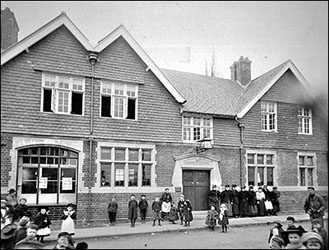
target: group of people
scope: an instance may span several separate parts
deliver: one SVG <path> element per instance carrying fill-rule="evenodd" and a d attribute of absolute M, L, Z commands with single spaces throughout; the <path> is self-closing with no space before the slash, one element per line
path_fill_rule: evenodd
<path fill-rule="evenodd" d="M 232 186 L 228 185 L 225 185 L 225 189 L 221 192 L 219 191 L 217 186 L 213 185 L 211 190 L 208 195 L 209 206 L 213 205 L 218 213 L 220 211 L 220 204 L 226 204 L 228 212 L 228 217 L 236 217 L 234 218 L 242 217 L 265 216 L 272 215 L 276 216 L 280 209 L 280 204 L 279 199 L 280 195 L 280 191 L 278 191 L 277 187 L 273 187 L 270 191 L 265 184 L 261 187 L 259 187 L 255 192 L 253 186 L 248 187 L 244 186 L 241 188 L 234 184 Z"/>
<path fill-rule="evenodd" d="M 280 220 L 275 220 L 271 229 L 268 241 L 269 245 L 269 248 L 274 249 L 328 249 L 328 235 L 322 224 L 320 219 L 315 219 L 311 221 L 312 227 L 311 231 L 306 231 L 301 225 L 297 226 L 296 221 L 294 217 L 290 216 L 286 218 L 287 223 L 287 227 L 285 230 Z"/>
<path fill-rule="evenodd" d="M 8 194 L 5 200 L 1 200 L 1 249 L 24 249 L 28 248 L 33 249 L 42 249 L 44 246 L 44 238 L 51 234 L 51 221 L 49 215 L 50 209 L 45 206 L 40 206 L 37 213 L 34 217 L 26 204 L 27 199 L 23 197 L 17 200 L 16 192 L 14 189 L 10 189 Z M 81 242 L 75 246 L 72 236 L 75 234 L 75 225 L 74 221 L 76 218 L 76 213 L 74 209 L 74 205 L 70 202 L 65 208 L 61 217 L 62 221 L 60 233 L 58 235 L 58 239 L 54 249 L 85 249 L 87 243 Z"/>

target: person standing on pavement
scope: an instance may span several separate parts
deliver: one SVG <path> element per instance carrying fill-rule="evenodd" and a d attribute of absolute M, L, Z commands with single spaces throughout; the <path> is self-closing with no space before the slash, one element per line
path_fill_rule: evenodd
<path fill-rule="evenodd" d="M 324 213 L 324 212 L 326 209 L 326 204 L 324 198 L 320 195 L 315 193 L 315 188 L 313 187 L 308 187 L 307 190 L 309 191 L 309 195 L 305 201 L 304 208 L 305 212 L 309 214 L 311 223 L 312 225 L 312 221 L 317 218 L 320 219 L 322 227 L 324 227 L 323 219 Z"/>
<path fill-rule="evenodd" d="M 237 185 L 235 184 L 233 184 L 232 187 L 231 199 L 232 203 L 232 209 L 233 217 L 237 218 L 240 217 L 240 203 L 239 205 L 240 197 L 240 193 L 237 189 Z"/>
<path fill-rule="evenodd" d="M 273 221 L 273 227 L 270 228 L 270 232 L 268 242 L 270 244 L 272 238 L 276 236 L 278 236 L 282 238 L 283 238 L 283 234 L 281 234 L 285 231 L 284 230 L 282 227 L 282 225 L 281 221 L 277 220 Z"/>
<path fill-rule="evenodd" d="M 206 217 L 206 219 L 205 224 L 208 225 L 208 228 L 214 231 L 218 217 L 219 214 L 216 210 L 214 205 L 211 205 L 210 210 L 209 209 Z"/>
<path fill-rule="evenodd" d="M 13 219 L 14 221 L 18 221 L 24 216 L 32 217 L 32 213 L 28 211 L 28 206 L 26 205 L 27 199 L 23 197 L 19 199 L 19 204 L 15 207 L 14 211 L 14 215 Z"/>
<path fill-rule="evenodd" d="M 252 216 L 257 216 L 258 214 L 257 202 L 256 198 L 256 194 L 253 189 L 253 188 L 252 184 L 250 187 L 249 185 L 248 196 L 249 212 L 249 216 L 254 217 Z"/>
<path fill-rule="evenodd" d="M 280 210 L 280 204 L 279 200 L 280 194 L 280 190 L 279 192 L 277 188 L 275 185 L 272 189 L 272 192 L 270 192 L 270 199 L 272 203 L 273 206 L 272 215 L 277 216 L 277 212 L 281 211 Z"/>
<path fill-rule="evenodd" d="M 168 217 L 168 221 L 173 222 L 171 223 L 176 224 L 175 220 L 176 221 L 179 220 L 178 210 L 176 206 L 175 202 L 171 202 L 171 207 Z"/>
<path fill-rule="evenodd" d="M 146 222 L 146 216 L 148 207 L 148 203 L 146 199 L 146 197 L 143 193 L 141 196 L 141 200 L 140 200 L 138 205 L 140 210 L 141 218 L 141 222 L 144 223 Z"/>
<path fill-rule="evenodd" d="M 217 212 L 219 211 L 220 194 L 220 192 L 221 191 L 217 190 L 217 186 L 216 185 L 212 185 L 212 190 L 209 191 L 208 197 L 208 201 L 210 206 L 213 205 L 214 205 Z"/>
<path fill-rule="evenodd" d="M 271 202 L 271 194 L 270 196 L 271 191 L 268 189 L 266 184 L 264 184 L 262 190 L 264 192 L 265 196 L 265 201 L 263 202 Z M 265 211 L 265 216 L 271 215 L 273 210 L 273 206 L 272 204 L 272 208 L 268 208 L 264 207 L 266 208 Z"/>
<path fill-rule="evenodd" d="M 239 195 L 240 201 L 239 200 L 240 208 L 240 215 L 241 217 L 245 217 L 248 216 L 249 212 L 248 195 L 248 191 L 246 191 L 246 186 L 244 186 L 241 188 L 240 197 Z"/>
<path fill-rule="evenodd" d="M 63 215 L 61 217 L 62 221 L 63 219 L 61 226 L 61 232 L 66 232 L 70 234 L 70 235 L 74 235 L 75 233 L 75 226 L 74 221 L 76 218 L 76 213 L 74 209 L 74 205 L 71 203 L 70 202 L 67 206 L 67 208 L 63 211 Z"/>
<path fill-rule="evenodd" d="M 184 204 L 183 211 L 183 215 L 185 224 L 184 227 L 190 227 L 190 222 L 193 221 L 193 217 L 192 210 L 191 201 L 190 203 L 189 199 L 185 199 Z"/>
<path fill-rule="evenodd" d="M 41 207 L 39 208 L 39 212 L 37 215 L 34 220 L 34 225 L 35 223 L 38 227 L 37 236 L 36 236 L 38 241 L 43 242 L 44 242 L 44 237 L 49 236 L 51 232 L 51 231 L 50 227 L 51 223 L 50 219 L 48 215 L 49 211 L 49 208 L 47 207 Z"/>
<path fill-rule="evenodd" d="M 116 220 L 116 216 L 118 208 L 118 203 L 116 201 L 115 197 L 112 197 L 112 199 L 110 203 L 109 201 L 108 208 L 109 224 L 110 225 L 115 225 Z"/>
<path fill-rule="evenodd" d="M 180 199 L 177 206 L 179 214 L 180 221 L 181 221 L 180 225 L 183 225 L 183 221 L 184 217 L 183 213 L 184 205 L 185 198 L 183 194 L 181 194 L 180 197 Z"/>
<path fill-rule="evenodd" d="M 262 189 L 262 187 L 259 187 L 257 192 L 256 193 L 257 207 L 258 211 L 258 215 L 261 216 L 265 216 L 266 212 L 265 205 L 265 195 Z"/>
<path fill-rule="evenodd" d="M 225 190 L 221 192 L 221 204 L 224 203 L 227 205 L 228 211 L 228 216 L 233 216 L 232 208 L 232 204 L 231 200 L 232 196 L 231 192 L 232 192 L 230 189 L 230 185 L 225 185 Z"/>
<path fill-rule="evenodd" d="M 225 203 L 222 203 L 220 206 L 219 219 L 218 224 L 222 226 L 222 230 L 221 232 L 223 233 L 227 233 L 227 229 L 229 224 L 228 211 L 228 209 Z"/>
<path fill-rule="evenodd" d="M 161 226 L 161 219 L 162 221 L 161 214 L 161 203 L 158 196 L 156 196 L 155 199 L 152 204 L 152 210 L 154 215 L 153 220 L 153 225 L 151 226 L 155 226 L 155 223 L 157 219 L 158 221 L 158 225 Z"/>
<path fill-rule="evenodd" d="M 165 192 L 162 195 L 160 200 L 161 202 L 161 211 L 162 219 L 166 221 L 169 214 L 171 206 L 172 198 L 171 194 L 169 192 L 169 188 L 165 188 Z"/>
<path fill-rule="evenodd" d="M 133 195 L 131 195 L 130 200 L 128 204 L 128 219 L 129 219 L 131 223 L 131 227 L 135 227 L 135 224 L 137 217 L 138 202 L 135 200 L 135 196 Z"/>
<path fill-rule="evenodd" d="M 14 209 L 18 204 L 18 200 L 17 198 L 15 189 L 10 189 L 7 196 L 6 197 L 7 202 L 7 206 L 11 206 Z"/>

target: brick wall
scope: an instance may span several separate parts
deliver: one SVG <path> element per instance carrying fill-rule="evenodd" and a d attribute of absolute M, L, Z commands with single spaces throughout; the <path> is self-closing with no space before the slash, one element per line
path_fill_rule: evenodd
<path fill-rule="evenodd" d="M 10 188 L 14 188 L 7 185 L 9 185 L 8 183 L 11 177 L 9 174 L 9 173 L 12 169 L 12 165 L 11 161 L 10 150 L 12 147 L 12 136 L 9 134 L 7 134 L 1 133 L 1 188 L 5 188 L 4 189 L 8 188 L 9 189 L 4 192 L 7 192 Z"/>

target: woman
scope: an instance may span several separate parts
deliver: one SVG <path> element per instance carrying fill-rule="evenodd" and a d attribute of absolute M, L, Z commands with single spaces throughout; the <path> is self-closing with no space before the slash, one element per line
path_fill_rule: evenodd
<path fill-rule="evenodd" d="M 133 195 L 131 195 L 130 200 L 128 204 L 128 219 L 129 219 L 131 223 L 131 227 L 135 227 L 135 224 L 137 217 L 138 202 L 135 200 L 135 196 Z"/>
<path fill-rule="evenodd" d="M 258 214 L 258 209 L 256 203 L 257 202 L 256 199 L 256 194 L 253 189 L 253 186 L 249 186 L 248 195 L 248 200 L 249 216 L 257 216 Z"/>
<path fill-rule="evenodd" d="M 171 207 L 172 197 L 170 193 L 169 192 L 169 188 L 165 188 L 165 192 L 162 195 L 160 201 L 161 201 L 161 205 L 162 219 L 166 221 L 169 214 Z"/>
<path fill-rule="evenodd" d="M 258 211 L 258 215 L 261 216 L 265 216 L 266 212 L 265 205 L 265 194 L 262 189 L 262 187 L 259 187 L 256 193 L 256 198 Z"/>

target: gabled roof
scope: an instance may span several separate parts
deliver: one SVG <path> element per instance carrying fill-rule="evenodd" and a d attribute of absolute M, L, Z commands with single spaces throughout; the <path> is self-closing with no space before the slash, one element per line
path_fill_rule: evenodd
<path fill-rule="evenodd" d="M 242 118 L 255 104 L 278 80 L 289 68 L 299 81 L 310 91 L 310 86 L 297 68 L 291 60 L 288 60 L 274 68 L 253 80 L 251 82 L 248 86 L 244 87 L 234 81 L 220 78 L 215 78 L 207 76 L 175 71 L 166 69 L 161 69 L 162 71 L 187 101 L 183 107 L 183 111 L 188 112 L 228 116 Z"/>
<path fill-rule="evenodd" d="M 64 25 L 83 46 L 86 50 L 92 52 L 99 53 L 103 50 L 118 38 L 122 36 L 132 48 L 144 62 L 147 66 L 155 75 L 166 88 L 170 92 L 177 102 L 182 103 L 186 102 L 186 101 L 175 88 L 162 73 L 159 69 L 147 54 L 130 34 L 122 24 L 99 42 L 95 48 L 90 44 L 88 40 L 78 28 L 74 24 L 68 17 L 65 12 L 61 12 L 61 14 L 22 40 L 1 52 L 1 66 L 5 64 L 12 59 L 28 48 L 42 39 L 54 31 L 61 26 Z"/>

